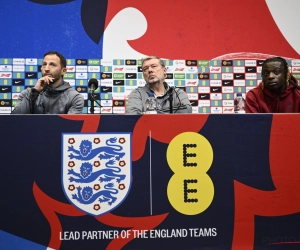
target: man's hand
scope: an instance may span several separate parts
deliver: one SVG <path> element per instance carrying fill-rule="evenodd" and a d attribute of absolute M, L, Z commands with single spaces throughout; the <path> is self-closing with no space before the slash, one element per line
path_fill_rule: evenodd
<path fill-rule="evenodd" d="M 54 79 L 54 78 L 48 75 L 44 76 L 37 81 L 35 87 L 34 85 L 34 89 L 35 89 L 39 92 L 41 92 L 45 87 L 50 85 L 50 83 L 52 83 Z"/>

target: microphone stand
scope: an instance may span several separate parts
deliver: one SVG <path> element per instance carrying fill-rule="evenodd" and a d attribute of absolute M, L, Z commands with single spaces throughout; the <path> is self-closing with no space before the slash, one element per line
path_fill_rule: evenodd
<path fill-rule="evenodd" d="M 89 98 L 91 102 L 90 113 L 93 114 L 94 114 L 94 101 L 95 99 L 93 95 L 94 93 L 92 90 L 90 93 L 90 98 Z"/>
<path fill-rule="evenodd" d="M 173 88 L 170 88 L 168 92 L 170 93 L 168 93 L 169 95 L 169 99 L 168 97 L 170 104 L 170 114 L 174 113 L 173 112 Z"/>
<path fill-rule="evenodd" d="M 89 95 L 89 100 L 91 101 L 91 105 L 90 110 L 91 114 L 94 114 L 94 102 L 96 102 L 100 108 L 102 107 L 100 103 L 96 100 L 94 96 L 94 92 L 91 92 Z"/>

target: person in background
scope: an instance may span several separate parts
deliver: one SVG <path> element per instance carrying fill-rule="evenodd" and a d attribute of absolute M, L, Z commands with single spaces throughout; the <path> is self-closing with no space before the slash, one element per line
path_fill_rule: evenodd
<path fill-rule="evenodd" d="M 84 100 L 83 96 L 71 87 L 69 83 L 63 80 L 63 77 L 67 70 L 66 65 L 66 60 L 63 55 L 55 51 L 50 51 L 45 54 L 43 60 L 41 69 L 42 77 L 38 80 L 33 88 L 28 88 L 21 92 L 19 96 L 15 107 L 11 114 L 81 114 L 84 106 Z"/>
<path fill-rule="evenodd" d="M 298 81 L 290 74 L 288 66 L 286 60 L 280 57 L 273 57 L 265 60 L 262 66 L 261 77 L 262 75 L 262 81 L 259 85 L 248 92 L 246 96 L 246 113 L 300 113 L 300 88 L 298 85 Z"/>
<path fill-rule="evenodd" d="M 150 93 L 154 93 L 157 101 L 157 113 L 171 113 L 170 107 L 170 99 L 172 102 L 172 113 L 192 113 L 192 108 L 190 102 L 186 93 L 182 89 L 178 88 L 171 87 L 165 82 L 166 70 L 163 60 L 158 57 L 154 56 L 150 56 L 145 58 L 141 59 L 143 75 L 146 82 L 145 86 L 137 88 L 131 92 L 128 98 L 128 102 L 126 106 L 126 114 L 143 114 L 146 109 L 146 101 Z"/>

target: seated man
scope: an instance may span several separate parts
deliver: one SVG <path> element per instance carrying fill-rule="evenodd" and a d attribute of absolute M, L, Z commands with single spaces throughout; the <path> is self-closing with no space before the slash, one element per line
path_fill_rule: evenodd
<path fill-rule="evenodd" d="M 144 87 L 140 87 L 136 89 L 131 92 L 128 99 L 128 103 L 126 107 L 126 114 L 141 114 L 145 113 L 146 107 L 146 101 L 150 93 L 154 93 L 157 101 L 157 113 L 192 113 L 192 108 L 190 102 L 186 93 L 182 89 L 170 87 L 165 81 L 166 69 L 163 60 L 155 56 L 150 56 L 142 59 L 142 66 L 143 74 L 146 84 Z M 170 100 L 173 103 L 170 106 Z M 172 106 L 172 110 L 170 109 Z"/>
<path fill-rule="evenodd" d="M 44 55 L 41 69 L 42 77 L 38 80 L 33 88 L 28 88 L 21 92 L 19 96 L 15 107 L 11 114 L 81 114 L 84 106 L 84 99 L 82 95 L 72 88 L 68 82 L 63 81 L 63 77 L 67 70 L 66 65 L 66 60 L 62 54 L 54 51 L 50 51 Z"/>
<path fill-rule="evenodd" d="M 246 113 L 300 113 L 300 92 L 297 80 L 290 74 L 288 66 L 286 60 L 280 57 L 273 57 L 275 58 L 270 58 L 264 61 L 261 74 L 262 78 L 262 82 L 256 87 L 249 91 L 246 96 Z"/>

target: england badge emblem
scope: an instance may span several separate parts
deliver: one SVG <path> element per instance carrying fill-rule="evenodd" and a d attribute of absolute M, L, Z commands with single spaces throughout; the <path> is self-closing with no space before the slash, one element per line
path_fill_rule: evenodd
<path fill-rule="evenodd" d="M 131 133 L 64 133 L 62 136 L 62 185 L 66 196 L 70 202 L 81 210 L 93 216 L 98 216 L 111 211 L 122 203 L 125 199 L 130 190 L 132 177 L 131 164 Z"/>

